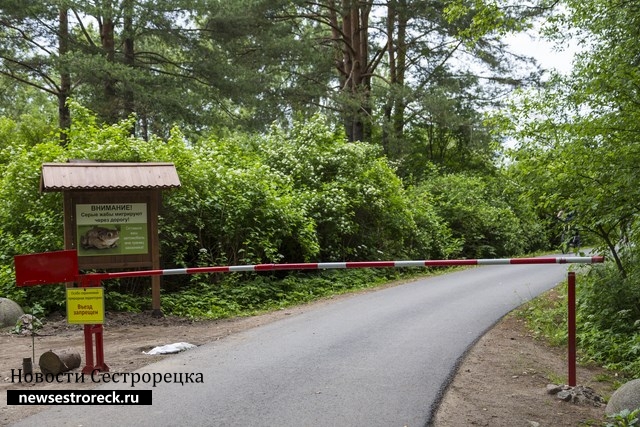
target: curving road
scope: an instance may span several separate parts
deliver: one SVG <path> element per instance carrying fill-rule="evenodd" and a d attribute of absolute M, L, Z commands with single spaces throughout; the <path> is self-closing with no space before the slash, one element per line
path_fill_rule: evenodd
<path fill-rule="evenodd" d="M 203 383 L 145 385 L 109 384 L 99 387 L 105 390 L 153 389 L 153 406 L 56 406 L 20 422 L 15 426 L 253 426 L 383 426 L 428 426 L 444 389 L 455 372 L 457 364 L 469 347 L 489 328 L 509 311 L 557 284 L 566 277 L 567 265 L 507 265 L 479 267 L 421 280 L 379 291 L 355 295 L 264 326 L 259 327 L 174 356 L 144 368 L 138 373 L 202 373 Z"/>

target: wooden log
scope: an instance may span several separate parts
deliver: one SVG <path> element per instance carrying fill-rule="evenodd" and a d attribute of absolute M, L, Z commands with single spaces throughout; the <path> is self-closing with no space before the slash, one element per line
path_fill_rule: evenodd
<path fill-rule="evenodd" d="M 67 351 L 63 351 L 55 352 L 51 350 L 42 354 L 39 359 L 39 366 L 42 373 L 56 375 L 62 372 L 65 372 L 79 367 L 81 362 L 81 358 L 79 353 Z"/>

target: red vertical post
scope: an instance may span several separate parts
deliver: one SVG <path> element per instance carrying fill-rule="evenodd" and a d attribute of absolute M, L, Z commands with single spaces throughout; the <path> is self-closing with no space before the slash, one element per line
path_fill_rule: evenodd
<path fill-rule="evenodd" d="M 96 369 L 102 372 L 109 372 L 109 368 L 104 361 L 103 331 L 103 325 L 101 324 L 99 325 L 94 325 L 94 331 L 96 338 L 96 364 L 95 369 Z"/>
<path fill-rule="evenodd" d="M 576 283 L 575 272 L 569 272 L 568 275 L 568 385 L 574 387 L 576 386 Z"/>
<path fill-rule="evenodd" d="M 84 324 L 84 335 L 85 357 L 85 366 L 81 372 L 85 374 L 89 374 L 93 371 L 94 367 L 93 339 L 91 325 Z"/>
<path fill-rule="evenodd" d="M 85 366 L 82 370 L 83 374 L 91 374 L 95 371 L 104 372 L 109 372 L 109 368 L 104 361 L 103 328 L 103 324 L 92 325 L 84 324 L 84 333 L 86 362 Z M 78 281 L 82 287 L 100 287 L 102 279 L 106 277 L 106 274 L 101 276 L 95 274 L 87 276 L 78 276 Z M 95 343 L 95 355 L 94 352 L 94 341 Z"/>

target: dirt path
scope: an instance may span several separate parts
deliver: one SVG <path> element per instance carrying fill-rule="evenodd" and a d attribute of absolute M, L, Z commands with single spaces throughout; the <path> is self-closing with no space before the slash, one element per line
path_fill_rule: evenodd
<path fill-rule="evenodd" d="M 589 404 L 580 405 L 562 401 L 547 393 L 547 384 L 566 384 L 568 368 L 566 352 L 562 349 L 552 348 L 533 338 L 521 320 L 513 315 L 508 315 L 478 341 L 465 358 L 446 392 L 435 418 L 434 427 L 486 426 L 491 427 L 524 427 L 603 426 L 605 406 L 596 407 Z M 604 369 L 577 367 L 577 385 L 592 387 L 599 396 L 608 397 L 613 391 L 609 382 L 598 382 L 602 378 L 606 378 L 607 374 Z"/>
<path fill-rule="evenodd" d="M 468 354 L 444 397 L 435 422 L 436 427 L 485 426 L 497 427 L 504 426 L 577 426 L 589 420 L 602 422 L 604 409 L 561 402 L 546 393 L 546 385 L 566 376 L 565 356 L 556 350 L 548 348 L 527 334 L 521 322 L 509 315 L 480 340 Z M 151 356 L 141 353 L 154 347 L 177 342 L 187 342 L 198 345 L 222 339 L 229 335 L 308 310 L 308 305 L 258 316 L 216 321 L 195 321 L 169 317 L 157 319 L 147 314 L 108 313 L 104 332 L 105 360 L 111 372 L 130 372 L 167 356 Z M 14 335 L 5 330 L 0 333 L 0 425 L 7 425 L 43 409 L 35 406 L 6 406 L 6 389 L 85 389 L 96 385 L 89 382 L 82 384 L 20 384 L 11 382 L 11 371 L 21 369 L 23 357 L 31 357 L 31 338 Z M 68 325 L 62 316 L 50 318 L 35 340 L 36 358 L 47 350 L 72 350 L 81 354 L 84 364 L 84 346 L 82 326 Z M 578 384 L 591 386 L 603 395 L 611 394 L 605 385 L 594 381 L 603 371 L 596 369 L 578 369 Z M 332 300 L 326 300 L 314 304 L 327 304 Z"/>

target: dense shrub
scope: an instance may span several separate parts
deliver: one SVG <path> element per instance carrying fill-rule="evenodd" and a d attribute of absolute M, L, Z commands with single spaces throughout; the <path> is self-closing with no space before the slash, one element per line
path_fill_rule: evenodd
<path fill-rule="evenodd" d="M 161 250 L 164 267 L 180 266 L 345 260 L 370 260 L 412 257 L 445 257 L 457 249 L 456 241 L 432 208 L 428 199 L 409 197 L 401 182 L 376 147 L 361 143 L 349 143 L 320 119 L 295 124 L 289 132 L 274 128 L 269 134 L 259 136 L 237 133 L 228 137 L 188 141 L 177 128 L 166 141 L 153 137 L 148 141 L 132 136 L 133 118 L 113 125 L 99 125 L 91 112 L 72 103 L 74 119 L 67 145 L 62 147 L 56 134 L 42 132 L 35 143 L 8 141 L 4 150 L 12 154 L 3 156 L 6 166 L 2 170 L 0 195 L 5 201 L 0 207 L 0 257 L 2 265 L 11 265 L 13 255 L 57 250 L 63 248 L 61 193 L 39 194 L 39 183 L 42 163 L 82 159 L 109 161 L 169 161 L 175 164 L 182 183 L 182 188 L 165 192 L 160 220 Z M 36 294 L 53 310 L 59 295 L 42 287 L 15 295 L 28 304 Z M 195 283 L 207 282 L 212 278 L 191 277 L 183 280 Z M 120 285 L 108 285 L 113 292 L 126 293 L 127 289 Z M 126 307 L 128 303 L 119 304 L 109 296 L 108 305 Z M 3 290 L 12 278 L 3 273 Z M 184 283 L 174 282 L 167 289 L 180 288 Z"/>
<path fill-rule="evenodd" d="M 368 260 L 391 259 L 401 257 L 430 257 L 447 256 L 455 245 L 448 241 L 448 230 L 431 209 L 423 203 L 416 207 L 403 188 L 403 184 L 388 164 L 379 147 L 359 142 L 347 142 L 343 136 L 331 131 L 320 117 L 306 123 L 297 123 L 288 133 L 275 128 L 255 149 L 261 152 L 267 165 L 290 178 L 296 199 L 301 201 L 306 211 L 315 223 L 320 246 L 320 258 L 324 260 Z"/>
<path fill-rule="evenodd" d="M 377 147 L 370 144 L 349 142 L 319 117 L 305 122 L 294 122 L 290 129 L 274 128 L 264 135 L 251 135 L 238 132 L 222 138 L 208 137 L 190 141 L 176 128 L 166 141 L 153 137 L 146 141 L 131 135 L 134 118 L 112 125 L 100 125 L 90 111 L 71 103 L 74 119 L 66 147 L 61 146 L 57 134 L 40 130 L 40 135 L 30 134 L 28 142 L 11 140 L 19 134 L 7 121 L 2 125 L 7 139 L 1 157 L 6 164 L 0 177 L 0 196 L 4 202 L 0 207 L 0 243 L 1 289 L 4 294 L 13 280 L 11 270 L 6 270 L 16 254 L 51 251 L 63 248 L 61 193 L 39 194 L 41 163 L 83 159 L 107 161 L 174 162 L 183 187 L 164 192 L 160 223 L 161 253 L 164 267 L 346 260 L 436 259 L 460 255 L 489 256 L 518 253 L 525 245 L 518 235 L 521 231 L 518 215 L 482 179 L 458 175 L 436 176 L 427 183 L 406 188 Z M 107 285 L 109 308 L 141 309 L 136 303 L 121 296 L 134 292 L 147 299 L 148 287 L 132 281 Z M 37 300 L 48 309 L 59 309 L 63 298 L 55 288 L 42 287 L 9 293 L 27 305 Z M 165 283 L 165 292 L 189 289 L 197 293 L 199 287 L 230 280 L 212 276 L 190 276 Z M 260 289 L 245 294 L 268 292 L 270 284 Z M 274 299 L 266 294 L 257 299 Z"/>
<path fill-rule="evenodd" d="M 578 302 L 578 314 L 580 347 L 588 358 L 609 368 L 618 370 L 632 377 L 640 377 L 640 266 L 638 262 L 638 250 L 627 252 L 625 263 L 630 266 L 626 276 L 611 263 L 592 268 L 589 275 L 582 280 L 577 290 Z"/>
<path fill-rule="evenodd" d="M 169 146 L 177 146 L 174 151 L 182 151 L 176 156 L 172 156 L 182 182 L 182 188 L 167 195 L 164 202 L 163 235 L 170 260 L 179 264 L 192 265 L 196 262 L 206 263 L 227 264 L 270 262 L 280 262 L 284 259 L 305 261 L 317 255 L 318 247 L 313 221 L 308 217 L 300 201 L 292 195 L 289 178 L 263 164 L 258 156 L 248 148 L 247 137 L 241 135 L 229 140 L 208 139 L 201 141 L 194 147 L 186 149 L 180 138 L 174 135 L 169 142 Z"/>
<path fill-rule="evenodd" d="M 445 219 L 452 232 L 453 237 L 463 242 L 462 252 L 464 256 L 475 258 L 513 256 L 530 250 L 532 246 L 527 238 L 528 234 L 516 212 L 502 196 L 502 184 L 496 178 L 469 176 L 462 174 L 449 174 L 445 175 L 434 175 L 419 187 L 427 197 L 431 197 L 438 216 Z"/>

